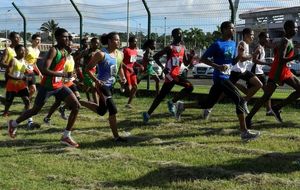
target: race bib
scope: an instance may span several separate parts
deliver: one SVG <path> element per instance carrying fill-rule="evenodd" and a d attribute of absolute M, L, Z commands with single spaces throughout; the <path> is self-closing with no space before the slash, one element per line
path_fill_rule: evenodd
<path fill-rule="evenodd" d="M 62 81 L 62 77 L 60 77 L 56 76 L 54 80 L 55 83 L 58 83 Z M 61 73 L 64 71 L 59 71 Z"/>
<path fill-rule="evenodd" d="M 177 57 L 172 57 L 172 66 L 179 66 L 180 64 L 180 59 Z"/>
<path fill-rule="evenodd" d="M 137 58 L 137 56 L 133 55 L 135 56 L 130 56 L 130 62 L 136 62 Z"/>
<path fill-rule="evenodd" d="M 150 66 L 151 65 L 154 65 L 155 62 L 153 61 L 149 61 Z"/>
<path fill-rule="evenodd" d="M 111 76 L 115 76 L 117 73 L 117 66 L 116 65 L 112 65 L 111 64 L 110 69 Z"/>
<path fill-rule="evenodd" d="M 19 78 L 21 76 L 21 72 L 19 71 L 15 71 L 14 73 L 13 71 L 13 76 L 17 78 Z"/>

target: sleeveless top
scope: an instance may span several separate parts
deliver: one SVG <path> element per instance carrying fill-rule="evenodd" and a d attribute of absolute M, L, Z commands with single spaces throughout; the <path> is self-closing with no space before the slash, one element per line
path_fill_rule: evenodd
<path fill-rule="evenodd" d="M 182 45 L 174 46 L 176 45 L 172 45 L 170 46 L 171 50 L 171 53 L 168 58 L 167 56 L 167 61 L 165 67 L 169 69 L 170 70 L 170 74 L 172 78 L 176 77 L 180 75 L 180 69 L 182 62 L 183 64 L 183 60 L 185 49 L 186 48 Z M 170 81 L 166 76 L 165 81 L 165 82 L 169 82 Z"/>
<path fill-rule="evenodd" d="M 128 47 L 126 48 L 124 48 L 123 53 L 124 54 L 123 63 L 130 68 L 134 68 L 133 67 L 137 60 L 137 49 L 132 49 Z"/>
<path fill-rule="evenodd" d="M 273 80 L 280 85 L 283 85 L 283 81 L 293 76 L 293 75 L 289 67 L 290 63 L 290 62 L 285 63 L 281 63 L 279 59 L 279 50 L 277 46 L 274 50 L 274 60 L 271 66 L 271 68 L 269 74 L 269 78 Z M 294 56 L 294 46 L 291 40 L 288 40 L 288 43 L 286 55 L 287 58 L 290 58 Z M 282 41 L 285 39 L 287 38 L 283 38 Z"/>
<path fill-rule="evenodd" d="M 28 47 L 27 50 L 27 55 L 25 57 L 26 62 L 28 71 L 30 73 L 34 71 L 34 66 L 36 63 L 40 53 L 40 50 L 37 48 Z"/>
<path fill-rule="evenodd" d="M 256 64 L 252 62 L 249 65 L 248 63 L 247 70 L 255 74 L 259 75 L 264 74 L 264 72 L 262 68 L 263 68 L 263 65 L 259 64 Z M 265 48 L 263 46 L 259 45 L 257 48 L 261 50 L 260 53 L 258 60 L 259 58 L 259 62 L 260 61 L 264 62 L 265 60 Z"/>
<path fill-rule="evenodd" d="M 106 55 L 104 55 L 104 59 L 102 62 L 98 63 L 97 70 L 98 68 L 98 73 L 97 78 L 103 82 L 105 86 L 110 87 L 112 87 L 116 80 L 115 78 L 118 72 L 117 65 L 117 58 L 113 57 L 108 53 L 106 52 L 102 52 Z"/>
<path fill-rule="evenodd" d="M 14 49 L 15 48 L 8 47 L 6 48 L 7 54 L 7 58 L 8 59 L 4 60 L 4 64 L 8 66 L 8 65 L 11 61 L 16 55 L 16 53 Z"/>
<path fill-rule="evenodd" d="M 51 70 L 57 72 L 63 72 L 66 60 L 67 51 L 65 49 L 64 52 L 65 57 L 61 52 L 61 51 L 56 48 L 56 55 L 51 64 L 49 68 L 49 70 Z M 51 90 L 57 89 L 62 87 L 63 85 L 62 77 L 52 76 L 46 76 L 44 74 L 41 83 L 41 85 L 45 87 L 46 89 Z"/>
<path fill-rule="evenodd" d="M 241 61 L 237 62 L 231 69 L 231 71 L 243 73 L 246 71 L 247 67 L 248 64 L 252 64 L 252 61 L 248 60 L 242 62 Z M 244 49 L 244 53 L 247 57 L 249 54 L 249 45 L 244 41 L 240 41 L 238 45 L 239 48 L 239 46 L 242 42 L 243 43 L 245 44 Z M 237 49 L 238 52 L 238 48 L 237 47 Z"/>
<path fill-rule="evenodd" d="M 24 59 L 19 60 L 15 58 L 13 58 L 13 62 L 10 72 L 9 70 L 9 75 L 10 75 L 17 78 L 23 78 L 26 71 L 26 64 Z M 17 92 L 21 90 L 26 88 L 27 86 L 26 82 L 25 81 L 21 79 L 17 80 L 15 79 L 9 78 L 6 85 L 6 90 L 10 92 Z"/>

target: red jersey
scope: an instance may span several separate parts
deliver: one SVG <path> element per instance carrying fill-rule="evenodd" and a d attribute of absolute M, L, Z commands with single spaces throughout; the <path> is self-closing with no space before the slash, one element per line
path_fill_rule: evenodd
<path fill-rule="evenodd" d="M 167 62 L 165 67 L 169 69 L 170 70 L 170 74 L 172 78 L 178 77 L 180 74 L 180 69 L 182 62 L 183 64 L 183 60 L 185 49 L 186 48 L 182 45 L 174 46 L 176 45 L 171 45 L 171 54 L 167 58 Z M 166 77 L 166 81 L 168 80 Z"/>
<path fill-rule="evenodd" d="M 290 69 L 287 64 L 289 63 L 280 63 L 279 58 L 279 51 L 277 47 L 276 47 L 274 51 L 274 60 L 271 66 L 271 68 L 269 74 L 269 78 L 273 80 L 280 85 L 283 85 L 284 80 L 285 80 L 293 76 L 293 75 Z M 289 40 L 286 55 L 287 58 L 290 58 L 294 56 L 294 46 L 292 42 L 290 41 Z"/>
<path fill-rule="evenodd" d="M 127 47 L 128 48 L 124 48 L 123 52 L 124 54 L 123 63 L 128 67 L 133 68 L 134 64 L 136 63 L 137 57 L 137 49 L 131 49 Z"/>

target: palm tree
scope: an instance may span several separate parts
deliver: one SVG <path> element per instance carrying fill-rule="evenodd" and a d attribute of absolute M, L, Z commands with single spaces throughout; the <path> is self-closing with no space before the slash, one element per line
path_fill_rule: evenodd
<path fill-rule="evenodd" d="M 50 35 L 51 35 L 52 46 L 53 44 L 54 46 L 55 39 L 54 34 L 58 27 L 58 23 L 57 23 L 52 19 L 50 20 L 49 21 L 42 24 L 40 28 L 41 31 L 46 32 Z"/>

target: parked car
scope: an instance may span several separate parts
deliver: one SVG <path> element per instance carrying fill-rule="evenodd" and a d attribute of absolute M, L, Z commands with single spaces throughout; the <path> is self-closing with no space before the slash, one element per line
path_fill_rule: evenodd
<path fill-rule="evenodd" d="M 194 78 L 212 78 L 213 74 L 214 68 L 206 64 L 202 63 L 198 63 L 194 65 L 192 72 Z"/>

